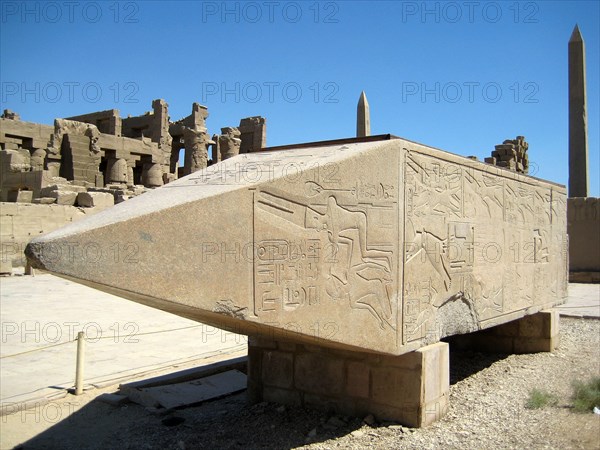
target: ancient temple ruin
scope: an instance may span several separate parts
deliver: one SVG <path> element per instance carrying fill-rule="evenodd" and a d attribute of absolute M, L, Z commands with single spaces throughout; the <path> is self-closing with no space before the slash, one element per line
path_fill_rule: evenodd
<path fill-rule="evenodd" d="M 147 189 L 161 186 L 238 153 L 250 153 L 266 147 L 266 120 L 261 117 L 242 118 L 237 128 L 227 128 L 225 140 L 238 137 L 240 141 L 235 152 L 228 150 L 223 157 L 218 150 L 220 135 L 210 136 L 205 123 L 209 113 L 205 106 L 193 102 L 191 114 L 173 123 L 169 116 L 168 105 L 162 98 L 152 101 L 152 110 L 140 116 L 121 117 L 119 111 L 115 109 L 56 119 L 53 126 L 22 121 L 17 113 L 6 110 L 0 119 L 0 201 L 77 204 L 76 196 L 62 194 L 66 192 L 92 191 L 113 194 L 116 203 L 143 192 Z M 184 165 L 179 165 L 180 149 L 185 149 Z"/>

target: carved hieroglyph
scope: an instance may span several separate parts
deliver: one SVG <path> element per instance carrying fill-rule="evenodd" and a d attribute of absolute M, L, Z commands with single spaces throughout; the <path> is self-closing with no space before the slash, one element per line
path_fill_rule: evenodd
<path fill-rule="evenodd" d="M 509 321 L 565 301 L 566 286 L 565 188 L 557 185 L 400 139 L 382 141 L 242 154 L 215 165 L 33 241 L 26 251 L 32 264 L 101 289 L 187 317 L 246 334 L 270 333 L 313 343 L 399 355 L 454 333 L 463 333 Z"/>

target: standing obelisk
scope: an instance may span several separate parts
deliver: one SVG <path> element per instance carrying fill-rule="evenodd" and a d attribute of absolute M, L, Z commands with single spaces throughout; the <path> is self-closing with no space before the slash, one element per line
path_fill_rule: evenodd
<path fill-rule="evenodd" d="M 587 122 L 586 91 L 585 58 L 585 45 L 577 24 L 570 38 L 568 46 L 569 102 L 569 174 L 568 197 L 587 197 L 589 190 L 588 161 Z"/>
<path fill-rule="evenodd" d="M 357 107 L 357 129 L 356 136 L 361 137 L 370 136 L 370 116 L 369 105 L 364 91 L 362 91 L 359 100 Z"/>

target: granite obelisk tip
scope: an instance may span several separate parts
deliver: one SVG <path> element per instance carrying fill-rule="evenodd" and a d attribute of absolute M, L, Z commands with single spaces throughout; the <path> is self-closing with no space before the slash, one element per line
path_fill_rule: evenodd
<path fill-rule="evenodd" d="M 357 137 L 363 137 L 370 136 L 371 132 L 370 127 L 370 115 L 369 104 L 367 100 L 366 95 L 364 91 L 362 91 L 358 102 L 357 109 Z"/>

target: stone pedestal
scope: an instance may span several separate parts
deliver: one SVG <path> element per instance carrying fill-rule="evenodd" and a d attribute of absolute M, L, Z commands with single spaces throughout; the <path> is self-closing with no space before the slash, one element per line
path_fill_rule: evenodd
<path fill-rule="evenodd" d="M 559 312 L 555 310 L 546 310 L 526 317 L 478 332 L 462 335 L 453 336 L 448 340 L 459 349 L 471 349 L 484 352 L 505 353 L 522 353 L 551 352 L 557 348 L 559 343 Z"/>
<path fill-rule="evenodd" d="M 372 414 L 381 420 L 395 421 L 411 427 L 423 427 L 439 419 L 446 413 L 449 387 L 449 352 L 447 343 L 436 343 L 400 356 L 391 356 L 368 353 L 329 349 L 324 347 L 280 341 L 251 338 L 249 344 L 248 396 L 251 402 L 269 401 L 278 403 L 320 408 L 358 417 Z"/>

